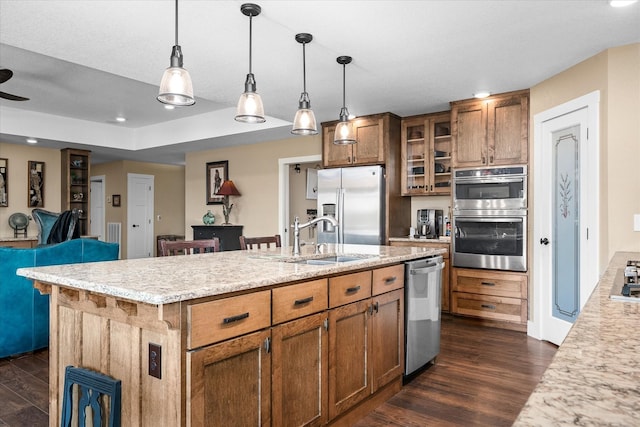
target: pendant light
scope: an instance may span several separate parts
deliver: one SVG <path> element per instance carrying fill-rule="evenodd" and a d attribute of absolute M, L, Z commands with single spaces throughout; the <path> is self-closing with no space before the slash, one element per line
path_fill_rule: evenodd
<path fill-rule="evenodd" d="M 241 5 L 241 12 L 245 15 L 249 17 L 249 72 L 247 75 L 245 83 L 245 91 L 240 97 L 237 107 L 237 114 L 234 119 L 237 121 L 247 123 L 261 123 L 265 122 L 263 103 L 260 96 L 256 91 L 256 84 L 252 69 L 252 18 L 259 15 L 261 11 L 261 7 L 255 4 L 248 3 Z"/>
<path fill-rule="evenodd" d="M 187 70 L 183 68 L 183 56 L 181 51 L 181 47 L 178 43 L 178 0 L 175 0 L 175 45 L 173 46 L 170 61 L 170 67 L 165 70 L 161 82 L 159 92 L 157 99 L 162 103 L 175 106 L 189 106 L 195 104 L 195 100 L 193 94 L 192 80 Z"/>
<path fill-rule="evenodd" d="M 310 100 L 306 88 L 306 64 L 305 45 L 313 40 L 313 35 L 306 33 L 300 33 L 295 36 L 295 40 L 299 43 L 301 43 L 303 48 L 303 90 L 299 102 L 299 107 L 294 118 L 291 133 L 297 135 L 314 135 L 318 134 L 315 116 L 310 106 Z"/>
<path fill-rule="evenodd" d="M 341 56 L 337 58 L 337 62 L 343 66 L 343 105 L 340 111 L 340 116 L 339 114 L 340 121 L 336 126 L 334 136 L 334 144 L 339 145 L 346 145 L 357 143 L 352 125 L 349 121 L 349 113 L 346 107 L 345 96 L 346 64 L 351 63 L 353 57 L 347 56 Z"/>

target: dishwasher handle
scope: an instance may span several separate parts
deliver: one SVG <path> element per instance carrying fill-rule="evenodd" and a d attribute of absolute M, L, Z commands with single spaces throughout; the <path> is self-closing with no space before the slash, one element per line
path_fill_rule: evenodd
<path fill-rule="evenodd" d="M 436 271 L 441 270 L 444 268 L 444 264 L 445 263 L 442 262 L 433 264 L 430 265 L 425 267 L 417 268 L 410 269 L 409 273 L 412 275 L 422 275 L 431 273 Z"/>

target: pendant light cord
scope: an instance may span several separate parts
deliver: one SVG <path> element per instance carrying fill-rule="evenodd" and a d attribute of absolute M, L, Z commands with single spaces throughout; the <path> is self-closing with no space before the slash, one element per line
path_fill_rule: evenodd
<path fill-rule="evenodd" d="M 302 43 L 303 47 L 303 92 L 306 93 L 306 58 L 305 49 L 306 43 Z"/>
<path fill-rule="evenodd" d="M 253 14 L 248 17 L 250 18 L 249 33 L 249 74 L 253 73 L 252 72 L 252 18 Z"/>
<path fill-rule="evenodd" d="M 175 44 L 177 47 L 178 43 L 178 0 L 176 0 L 175 3 Z"/>
<path fill-rule="evenodd" d="M 346 64 L 343 64 L 343 108 L 346 108 L 346 86 L 345 82 L 346 78 Z"/>

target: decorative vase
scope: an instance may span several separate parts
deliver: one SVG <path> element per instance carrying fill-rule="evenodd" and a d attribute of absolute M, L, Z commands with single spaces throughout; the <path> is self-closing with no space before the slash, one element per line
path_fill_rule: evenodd
<path fill-rule="evenodd" d="M 211 210 L 208 210 L 206 214 L 203 217 L 203 223 L 206 225 L 213 225 L 215 221 L 215 217 Z"/>

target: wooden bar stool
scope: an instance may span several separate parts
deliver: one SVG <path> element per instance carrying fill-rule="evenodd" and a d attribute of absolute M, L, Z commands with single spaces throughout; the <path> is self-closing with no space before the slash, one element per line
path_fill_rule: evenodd
<path fill-rule="evenodd" d="M 239 236 L 240 246 L 240 250 L 254 249 L 255 244 L 257 249 L 260 249 L 262 244 L 266 244 L 266 248 L 270 248 L 272 243 L 276 247 L 281 247 L 281 238 L 279 234 L 273 236 L 255 237 L 252 238 L 244 236 Z"/>
<path fill-rule="evenodd" d="M 100 427 L 104 425 L 103 419 L 105 402 L 103 396 L 109 396 L 109 405 L 108 427 L 121 427 L 121 381 L 100 373 L 79 367 L 67 366 L 65 372 L 64 389 L 62 406 L 61 427 L 71 427 L 73 412 L 73 384 L 78 385 L 78 406 L 77 411 L 79 427 L 85 427 L 87 406 L 91 408 L 93 427 Z"/>
<path fill-rule="evenodd" d="M 206 239 L 187 241 L 175 241 L 161 240 L 160 243 L 162 256 L 169 256 L 185 254 L 186 255 L 209 252 L 219 252 L 220 250 L 219 238 L 216 237 L 212 239 Z"/>

